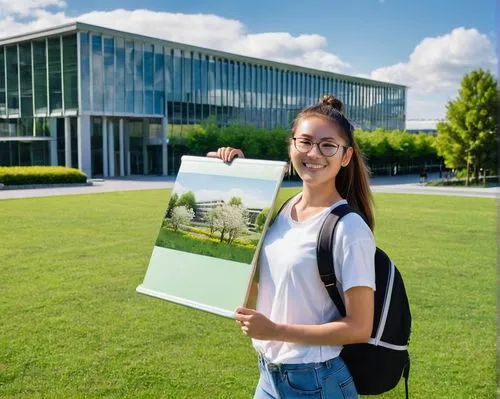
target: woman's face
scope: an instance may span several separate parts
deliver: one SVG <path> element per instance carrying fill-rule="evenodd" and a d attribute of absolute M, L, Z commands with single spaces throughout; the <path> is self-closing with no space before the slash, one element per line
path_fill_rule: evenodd
<path fill-rule="evenodd" d="M 320 117 L 312 116 L 301 119 L 298 124 L 290 144 L 290 158 L 295 169 L 305 184 L 313 185 L 330 184 L 337 175 L 341 167 L 345 166 L 349 163 L 352 156 L 353 149 L 350 147 L 346 148 L 347 144 L 342 135 L 339 127 Z M 324 153 L 328 154 L 335 151 L 336 147 L 339 146 L 335 155 L 329 157 L 322 154 L 317 145 L 312 145 L 311 149 L 307 152 L 302 152 L 309 144 L 314 142 L 320 145 Z M 298 151 L 297 147 L 302 150 Z"/>

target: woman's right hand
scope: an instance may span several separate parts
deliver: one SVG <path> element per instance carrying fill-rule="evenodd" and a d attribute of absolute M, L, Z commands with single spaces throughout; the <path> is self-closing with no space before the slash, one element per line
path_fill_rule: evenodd
<path fill-rule="evenodd" d="M 230 147 L 222 147 L 215 151 L 209 152 L 207 153 L 207 157 L 219 158 L 223 160 L 225 162 L 229 163 L 236 157 L 245 158 L 244 153 L 239 149 L 234 148 Z"/>

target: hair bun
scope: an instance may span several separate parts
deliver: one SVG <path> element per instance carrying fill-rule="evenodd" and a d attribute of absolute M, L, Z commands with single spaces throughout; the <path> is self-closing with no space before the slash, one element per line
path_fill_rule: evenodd
<path fill-rule="evenodd" d="M 320 98 L 320 103 L 330 106 L 340 112 L 344 111 L 343 110 L 343 103 L 339 99 L 332 95 L 325 95 Z"/>

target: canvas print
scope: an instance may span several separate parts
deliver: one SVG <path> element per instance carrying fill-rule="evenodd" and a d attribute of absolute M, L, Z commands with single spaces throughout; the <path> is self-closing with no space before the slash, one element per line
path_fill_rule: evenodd
<path fill-rule="evenodd" d="M 178 176 L 168 206 L 156 243 L 157 246 L 247 263 L 252 261 L 257 245 L 261 237 L 266 219 L 272 203 L 276 185 L 274 181 L 259 179 L 245 179 L 229 176 L 211 175 L 195 173 L 183 173 Z"/>
<path fill-rule="evenodd" d="M 271 217 L 273 208 L 286 166 L 285 162 L 239 159 L 228 164 L 219 159 L 184 156 L 182 160 L 180 169 L 166 207 L 144 281 L 137 289 L 138 292 L 229 317 L 233 317 L 233 310 L 240 305 L 250 305 L 255 303 L 256 295 L 254 280 L 259 249 Z"/>

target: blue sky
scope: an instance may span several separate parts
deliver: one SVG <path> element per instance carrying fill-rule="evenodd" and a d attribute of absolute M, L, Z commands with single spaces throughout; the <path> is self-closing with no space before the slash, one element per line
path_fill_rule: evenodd
<path fill-rule="evenodd" d="M 0 37 L 67 22 L 72 19 L 109 27 L 260 58 L 266 58 L 336 72 L 409 85 L 407 112 L 408 119 L 444 118 L 446 102 L 455 96 L 461 79 L 466 72 L 479 66 L 496 72 L 496 21 L 498 17 L 495 0 L 418 0 L 359 0 L 296 2 L 277 0 L 230 1 L 216 0 L 163 1 L 155 0 L 132 1 L 128 0 L 85 1 L 63 0 L 0 0 Z"/>
<path fill-rule="evenodd" d="M 197 202 L 217 200 L 223 200 L 227 202 L 233 197 L 239 197 L 247 208 L 257 208 L 262 209 L 271 207 L 272 200 L 276 189 L 276 182 L 271 180 L 254 179 L 246 178 L 239 178 L 228 176 L 191 173 L 180 172 L 177 177 L 173 192 L 178 194 L 179 196 L 189 191 L 194 193 Z"/>

